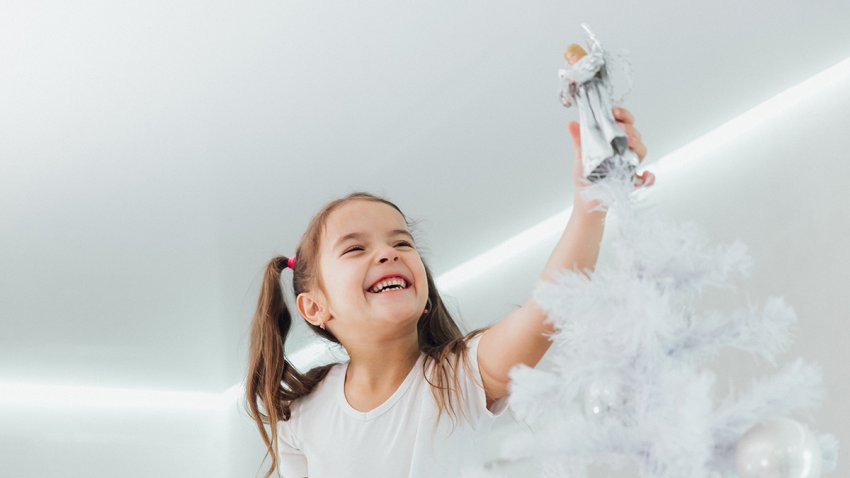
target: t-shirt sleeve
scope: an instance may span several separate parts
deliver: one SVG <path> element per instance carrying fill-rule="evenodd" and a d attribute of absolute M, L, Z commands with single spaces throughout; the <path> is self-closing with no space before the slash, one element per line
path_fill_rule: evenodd
<path fill-rule="evenodd" d="M 502 415 L 507 408 L 508 402 L 508 396 L 503 397 L 495 401 L 489 410 L 486 405 L 486 396 L 480 372 L 478 360 L 478 347 L 482 334 L 478 334 L 467 342 L 467 355 L 468 361 L 473 373 L 473 377 L 468 377 L 467 384 L 467 401 L 469 404 L 472 415 L 477 421 L 484 422 L 491 421 Z"/>
<path fill-rule="evenodd" d="M 302 450 L 301 445 L 293 431 L 292 420 L 286 421 L 282 421 L 278 422 L 278 438 L 277 442 L 278 448 L 278 470 L 282 478 L 303 478 L 307 477 L 307 463 L 306 458 Z"/>

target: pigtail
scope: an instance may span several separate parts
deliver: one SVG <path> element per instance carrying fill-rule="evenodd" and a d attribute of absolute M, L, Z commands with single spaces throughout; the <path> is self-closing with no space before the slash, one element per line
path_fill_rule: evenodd
<path fill-rule="evenodd" d="M 294 371 L 284 356 L 284 344 L 292 323 L 292 319 L 286 305 L 280 283 L 281 272 L 287 261 L 286 257 L 276 257 L 266 266 L 256 310 L 252 321 L 250 339 L 249 363 L 245 385 L 246 405 L 249 416 L 255 421 L 264 442 L 272 457 L 272 463 L 264 478 L 268 478 L 277 466 L 277 421 L 281 418 L 289 419 L 288 413 L 284 412 L 281 384 L 285 375 Z M 266 429 L 265 424 L 270 425 L 271 437 Z"/>
<path fill-rule="evenodd" d="M 317 384 L 323 379 L 334 364 L 319 366 L 302 375 L 285 357 L 285 341 L 292 324 L 292 317 L 286 305 L 280 282 L 282 270 L 287 266 L 288 258 L 280 256 L 271 260 L 266 267 L 256 311 L 252 319 L 248 368 L 245 388 L 247 413 L 255 422 L 271 457 L 271 464 L 263 478 L 268 478 L 278 466 L 278 435 L 276 423 L 281 420 L 286 421 L 290 420 L 292 403 L 297 399 L 310 393 Z"/>

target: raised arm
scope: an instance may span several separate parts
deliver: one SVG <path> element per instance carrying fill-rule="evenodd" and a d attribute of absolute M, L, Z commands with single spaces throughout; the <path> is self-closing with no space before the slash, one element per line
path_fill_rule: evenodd
<path fill-rule="evenodd" d="M 535 367 L 552 343 L 544 334 L 554 332 L 553 326 L 545 322 L 546 314 L 530 298 L 523 306 L 508 315 L 482 334 L 478 348 L 479 367 L 489 406 L 493 401 L 508 394 L 509 370 L 520 363 Z M 579 271 L 592 271 L 596 264 L 604 228 L 606 212 L 591 211 L 594 205 L 586 203 L 579 192 L 585 183 L 582 177 L 579 126 L 574 121 L 568 126 L 576 149 L 576 161 L 574 167 L 575 190 L 573 211 L 564 231 L 548 260 L 541 275 L 541 279 L 551 281 L 557 271 L 567 268 Z M 633 117 L 628 111 L 615 109 L 614 116 L 629 136 L 629 144 L 642 162 L 647 150 L 640 140 L 640 134 L 633 128 Z M 654 176 L 647 171 L 638 177 L 647 187 L 654 182 Z"/>

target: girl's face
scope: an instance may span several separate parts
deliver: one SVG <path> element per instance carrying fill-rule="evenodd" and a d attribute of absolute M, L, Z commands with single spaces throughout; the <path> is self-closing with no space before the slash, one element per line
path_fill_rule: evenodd
<path fill-rule="evenodd" d="M 428 298 L 428 287 L 424 265 L 401 214 L 392 207 L 384 203 L 365 200 L 352 200 L 335 210 L 328 218 L 320 252 L 320 265 L 326 296 L 328 311 L 331 318 L 327 325 L 337 337 L 353 338 L 353 334 L 367 334 L 372 337 L 378 334 L 410 333 L 411 323 L 414 328 L 424 309 Z M 387 274 L 406 278 L 407 287 L 403 290 L 374 293 L 368 290 Z"/>

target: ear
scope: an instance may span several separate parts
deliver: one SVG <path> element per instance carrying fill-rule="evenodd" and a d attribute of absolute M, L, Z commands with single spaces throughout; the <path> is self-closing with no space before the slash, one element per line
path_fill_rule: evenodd
<path fill-rule="evenodd" d="M 322 294 L 315 294 L 311 292 L 305 292 L 298 295 L 296 299 L 296 303 L 299 313 L 310 323 L 316 326 L 327 321 L 329 313 Z"/>

